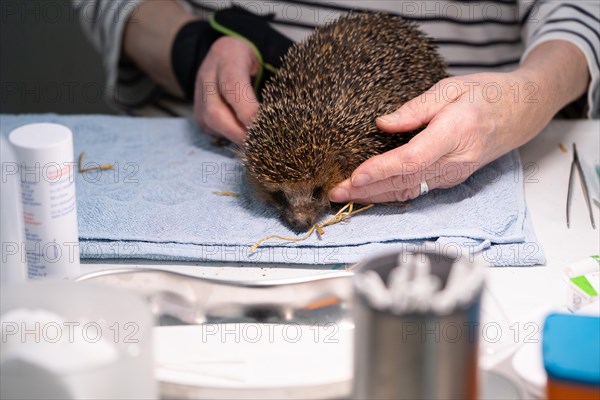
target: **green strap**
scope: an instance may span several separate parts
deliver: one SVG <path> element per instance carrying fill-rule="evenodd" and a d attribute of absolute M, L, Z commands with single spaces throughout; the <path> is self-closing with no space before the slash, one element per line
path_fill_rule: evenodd
<path fill-rule="evenodd" d="M 215 16 L 213 15 L 209 18 L 209 22 L 212 28 L 221 33 L 225 35 L 241 39 L 250 45 L 254 52 L 258 60 L 259 64 L 259 70 L 256 76 L 253 89 L 254 89 L 255 93 L 258 93 L 259 87 L 262 80 L 263 75 L 263 71 L 265 68 L 269 71 L 274 73 L 278 70 L 270 64 L 264 62 L 262 55 L 254 43 L 253 43 L 245 37 L 234 31 L 220 24 L 215 20 Z"/>

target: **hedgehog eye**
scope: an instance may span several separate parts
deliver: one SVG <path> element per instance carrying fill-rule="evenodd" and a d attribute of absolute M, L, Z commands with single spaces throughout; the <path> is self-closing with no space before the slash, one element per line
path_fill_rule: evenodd
<path fill-rule="evenodd" d="M 281 205 L 286 205 L 287 203 L 287 199 L 283 191 L 279 190 L 271 193 L 272 198 L 274 201 L 275 202 Z"/>
<path fill-rule="evenodd" d="M 318 186 L 313 190 L 311 198 L 312 197 L 315 200 L 321 198 L 323 194 L 323 188 L 322 186 Z"/>

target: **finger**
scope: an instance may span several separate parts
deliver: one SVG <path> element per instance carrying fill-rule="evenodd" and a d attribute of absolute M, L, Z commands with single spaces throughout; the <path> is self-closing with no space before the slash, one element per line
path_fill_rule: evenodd
<path fill-rule="evenodd" d="M 398 202 L 402 202 L 412 200 L 420 197 L 422 192 L 420 182 L 419 184 L 406 189 L 388 192 L 353 200 L 358 203 L 365 204 L 375 203 Z M 435 180 L 427 181 L 428 191 L 438 188 L 435 183 Z"/>
<path fill-rule="evenodd" d="M 207 127 L 212 131 L 238 144 L 242 143 L 246 135 L 246 129 L 237 119 L 233 111 L 228 105 L 221 101 L 221 102 L 209 105 L 205 110 L 205 118 L 208 123 Z"/>
<path fill-rule="evenodd" d="M 445 177 L 432 175 L 441 168 L 436 167 L 431 171 L 425 171 L 414 174 L 393 176 L 389 178 L 365 186 L 355 187 L 349 178 L 339 184 L 331 191 L 330 200 L 336 202 L 374 198 L 381 195 L 386 195 L 390 193 L 395 193 L 400 194 L 417 186 L 424 180 L 435 182 L 435 187 L 448 187 Z"/>
<path fill-rule="evenodd" d="M 218 93 L 205 94 L 201 93 L 203 85 L 200 81 L 196 87 L 197 95 L 195 96 L 194 113 L 196 119 L 200 127 L 208 133 L 215 134 L 223 136 L 236 143 L 241 143 L 246 135 L 245 127 L 238 121 L 234 113 L 231 109 L 223 100 Z"/>
<path fill-rule="evenodd" d="M 356 199 L 362 199 L 390 192 L 400 191 L 408 189 L 419 183 L 422 179 L 422 173 L 416 173 L 418 174 L 392 176 L 392 177 L 364 186 L 357 187 L 352 184 L 351 179 L 347 179 L 336 186 L 332 192 L 332 196 L 331 201 L 340 202 Z M 340 189 L 339 191 L 335 189 Z"/>
<path fill-rule="evenodd" d="M 248 126 L 258 110 L 259 104 L 254 91 L 251 81 L 251 75 L 253 72 L 253 66 L 243 62 L 228 62 L 221 64 L 221 68 L 219 68 L 217 77 L 219 84 L 219 88 L 221 95 L 234 112 L 236 117 L 243 126 Z"/>
<path fill-rule="evenodd" d="M 442 80 L 420 95 L 402 105 L 399 109 L 392 113 L 378 117 L 376 121 L 379 128 L 386 132 L 402 132 L 416 129 L 428 124 L 448 103 L 458 97 L 459 93 L 454 94 L 450 99 L 445 96 L 441 96 L 442 88 L 448 80 Z M 461 87 L 456 85 L 457 90 Z"/>
<path fill-rule="evenodd" d="M 419 187 L 421 182 L 425 179 L 431 188 L 450 188 L 464 182 L 477 168 L 478 164 L 469 162 L 459 162 L 443 160 L 435 163 L 427 169 L 414 174 L 394 176 L 365 186 L 355 187 L 349 178 L 339 184 L 331 191 L 330 200 L 336 202 L 340 202 L 372 198 L 389 193 L 401 193 L 412 188 Z"/>
<path fill-rule="evenodd" d="M 441 117 L 438 121 L 434 120 L 429 126 L 418 134 L 406 144 L 385 153 L 372 157 L 357 167 L 352 174 L 351 182 L 354 187 L 359 187 L 399 175 L 409 175 L 418 173 L 426 169 L 445 155 L 451 152 L 457 144 L 451 135 L 445 133 L 453 127 L 445 125 Z"/>
<path fill-rule="evenodd" d="M 437 84 L 422 94 L 404 104 L 395 111 L 389 114 L 380 116 L 376 120 L 377 126 L 385 132 L 401 132 L 413 130 L 428 124 L 435 115 L 445 105 L 435 100 L 434 94 L 439 90 L 439 85 Z"/>

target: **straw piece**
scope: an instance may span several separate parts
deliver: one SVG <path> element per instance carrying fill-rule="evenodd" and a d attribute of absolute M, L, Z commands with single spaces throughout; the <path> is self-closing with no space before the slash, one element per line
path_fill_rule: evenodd
<path fill-rule="evenodd" d="M 564 153 L 568 153 L 568 149 L 561 143 L 559 143 L 559 147 L 562 152 Z"/>
<path fill-rule="evenodd" d="M 94 170 L 108 170 L 113 168 L 114 164 L 110 163 L 103 164 L 98 166 L 86 168 L 83 168 L 83 160 L 85 156 L 85 152 L 81 152 L 79 156 L 78 163 L 78 169 L 80 173 L 83 173 Z"/>
<path fill-rule="evenodd" d="M 81 152 L 79 156 L 78 163 L 78 169 L 80 173 L 83 172 L 83 160 L 85 156 L 85 152 Z"/>
<path fill-rule="evenodd" d="M 286 237 L 278 235 L 271 235 L 261 239 L 254 244 L 249 250 L 249 253 L 253 253 L 263 243 L 271 239 L 278 239 L 286 241 L 298 242 L 305 240 L 313 234 L 315 230 L 322 236 L 326 233 L 323 228 L 346 220 L 353 215 L 366 210 L 374 206 L 374 204 L 367 205 L 357 210 L 354 210 L 354 202 L 349 202 L 334 215 L 322 223 L 313 225 L 309 231 L 303 236 L 299 238 Z"/>
<path fill-rule="evenodd" d="M 212 193 L 216 195 L 223 196 L 236 197 L 240 197 L 240 194 L 230 191 L 224 190 L 222 191 L 213 191 Z"/>

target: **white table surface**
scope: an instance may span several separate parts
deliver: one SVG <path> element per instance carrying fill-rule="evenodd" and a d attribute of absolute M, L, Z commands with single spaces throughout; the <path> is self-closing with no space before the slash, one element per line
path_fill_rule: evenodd
<path fill-rule="evenodd" d="M 545 266 L 529 268 L 491 268 L 488 285 L 501 301 L 508 315 L 516 320 L 522 316 L 526 316 L 532 308 L 563 304 L 564 299 L 559 297 L 564 291 L 562 276 L 564 269 L 568 264 L 599 252 L 600 244 L 599 231 L 592 228 L 579 181 L 575 181 L 573 202 L 571 212 L 571 228 L 567 229 L 565 211 L 568 181 L 572 156 L 572 142 L 576 143 L 581 157 L 595 157 L 596 161 L 600 152 L 600 121 L 554 121 L 544 132 L 520 149 L 525 172 L 525 186 L 526 200 L 533 219 L 535 232 L 544 249 L 547 261 Z M 592 205 L 596 227 L 599 226 L 599 214 L 597 205 Z M 561 143 L 569 150 L 566 154 L 559 147 Z"/>
<path fill-rule="evenodd" d="M 496 328 L 500 328 L 502 337 L 493 343 L 495 339 L 483 344 L 483 353 L 480 358 L 481 367 L 485 369 L 502 368 L 502 363 L 528 338 L 538 342 L 540 335 L 540 319 L 544 312 L 552 308 L 562 308 L 565 300 L 564 268 L 571 263 L 591 255 L 600 253 L 600 237 L 597 230 L 592 229 L 579 182 L 575 181 L 573 206 L 571 212 L 571 229 L 566 228 L 565 209 L 567 187 L 572 156 L 571 144 L 575 142 L 581 156 L 594 161 L 600 152 L 600 121 L 582 121 L 553 121 L 540 135 L 520 149 L 524 166 L 526 200 L 533 219 L 536 234 L 544 249 L 547 261 L 545 266 L 535 267 L 506 267 L 490 268 L 487 282 L 488 294 L 484 300 L 482 319 L 482 326 L 491 323 L 496 326 L 488 332 L 488 336 L 497 336 Z M 199 266 L 194 263 L 167 263 L 143 262 L 126 265 L 131 267 L 167 269 L 191 275 L 231 280 L 268 280 L 331 273 L 330 269 L 309 266 L 245 265 L 241 267 L 224 264 Z M 99 270 L 125 267 L 120 263 L 82 263 L 82 274 Z M 592 205 L 596 226 L 600 227 L 598 205 Z M 568 149 L 566 153 L 559 148 L 561 143 Z"/>

